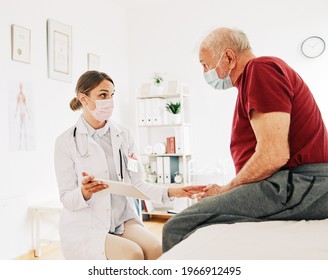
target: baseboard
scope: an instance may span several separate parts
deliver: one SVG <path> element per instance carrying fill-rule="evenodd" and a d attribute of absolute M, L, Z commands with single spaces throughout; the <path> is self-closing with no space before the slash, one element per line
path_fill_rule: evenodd
<path fill-rule="evenodd" d="M 28 260 L 33 259 L 35 258 L 34 254 L 34 250 L 32 250 L 23 255 L 19 256 L 13 259 L 16 260 Z"/>
<path fill-rule="evenodd" d="M 35 257 L 33 249 L 25 254 L 14 258 L 14 260 L 33 260 L 42 259 L 42 256 L 40 257 Z M 58 250 L 60 247 L 60 245 L 56 244 L 48 244 L 50 245 L 46 245 L 42 246 L 42 255 L 46 255 L 46 254 L 50 253 L 55 250 Z"/>

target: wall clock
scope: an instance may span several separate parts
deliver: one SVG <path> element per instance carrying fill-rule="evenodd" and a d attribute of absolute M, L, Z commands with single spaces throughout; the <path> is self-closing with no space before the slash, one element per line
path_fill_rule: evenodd
<path fill-rule="evenodd" d="M 321 37 L 315 36 L 311 36 L 304 40 L 301 46 L 301 50 L 304 55 L 309 58 L 314 58 L 320 56 L 325 50 L 326 46 L 325 42 Z"/>

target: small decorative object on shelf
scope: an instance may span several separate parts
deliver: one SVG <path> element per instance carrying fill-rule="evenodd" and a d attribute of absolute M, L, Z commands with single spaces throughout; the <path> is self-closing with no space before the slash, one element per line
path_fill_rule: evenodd
<path fill-rule="evenodd" d="M 163 94 L 163 83 L 164 81 L 163 74 L 158 72 L 155 72 L 153 75 L 152 79 L 153 81 L 153 85 L 151 89 L 151 93 L 154 94 L 160 95 Z"/>
<path fill-rule="evenodd" d="M 179 102 L 175 102 L 169 101 L 171 102 L 166 103 L 165 107 L 168 112 L 171 113 L 172 123 L 175 124 L 180 124 L 181 122 L 181 116 L 180 112 L 181 108 L 181 103 Z"/>
<path fill-rule="evenodd" d="M 153 78 L 154 85 L 159 86 L 161 86 L 162 82 L 164 81 L 163 76 L 163 74 L 156 72 L 155 71 Z"/>
<path fill-rule="evenodd" d="M 159 142 L 155 144 L 153 148 L 153 153 L 156 154 L 160 154 L 158 155 L 165 154 L 166 150 L 166 147 L 164 143 Z"/>
<path fill-rule="evenodd" d="M 144 153 L 147 155 L 151 155 L 153 152 L 153 147 L 151 145 L 147 145 L 144 149 Z"/>
<path fill-rule="evenodd" d="M 175 175 L 174 179 L 175 183 L 180 184 L 183 182 L 183 177 L 182 173 L 178 172 L 176 172 Z"/>
<path fill-rule="evenodd" d="M 166 138 L 167 139 L 166 144 L 166 153 L 169 154 L 174 154 L 176 153 L 175 144 L 175 138 L 174 136 L 171 136 Z"/>
<path fill-rule="evenodd" d="M 148 175 L 148 181 L 151 183 L 156 183 L 157 179 L 157 175 L 155 171 L 153 172 L 152 173 Z"/>
<path fill-rule="evenodd" d="M 178 114 L 180 113 L 181 103 L 179 102 L 173 103 L 175 102 L 168 102 L 167 104 L 166 102 L 166 107 L 167 111 L 168 111 L 173 114 Z"/>

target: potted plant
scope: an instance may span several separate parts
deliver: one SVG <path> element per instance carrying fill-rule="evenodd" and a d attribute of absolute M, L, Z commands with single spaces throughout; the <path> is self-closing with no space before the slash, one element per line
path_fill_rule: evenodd
<path fill-rule="evenodd" d="M 171 102 L 166 103 L 165 108 L 170 114 L 172 118 L 174 124 L 178 124 L 181 123 L 181 113 L 180 115 L 181 107 L 181 103 L 179 102 L 175 102 L 169 101 Z"/>
<path fill-rule="evenodd" d="M 152 77 L 153 85 L 151 90 L 153 94 L 157 94 L 159 95 L 163 93 L 163 83 L 164 81 L 163 74 L 159 73 L 160 72 L 155 72 Z"/>

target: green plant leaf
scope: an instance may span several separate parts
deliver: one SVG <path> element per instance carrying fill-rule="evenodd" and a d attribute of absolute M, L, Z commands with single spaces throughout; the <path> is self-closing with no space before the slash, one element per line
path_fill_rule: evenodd
<path fill-rule="evenodd" d="M 165 107 L 167 111 L 173 114 L 178 114 L 180 111 L 181 107 L 181 103 L 179 102 L 174 103 L 171 101 L 167 103 L 166 103 Z"/>

